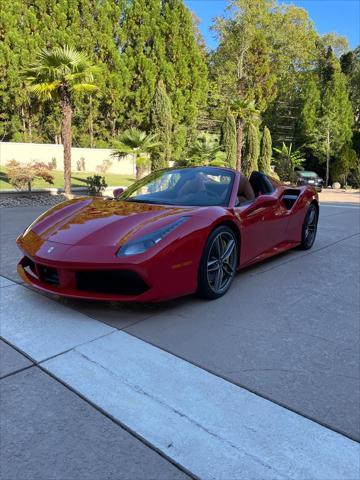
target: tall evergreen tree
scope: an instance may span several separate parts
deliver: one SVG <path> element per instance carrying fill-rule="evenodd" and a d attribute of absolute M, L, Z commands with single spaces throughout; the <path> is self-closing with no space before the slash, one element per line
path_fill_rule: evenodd
<path fill-rule="evenodd" d="M 270 165 L 271 167 L 272 151 L 272 142 L 271 135 L 270 131 L 266 125 L 263 131 L 261 142 L 261 151 L 259 159 L 259 170 L 266 174 L 270 174 L 271 170 Z"/>
<path fill-rule="evenodd" d="M 316 126 L 321 103 L 321 94 L 318 82 L 316 82 L 316 79 L 312 74 L 310 78 L 307 82 L 304 82 L 300 96 L 301 98 L 302 105 L 299 117 L 298 133 L 299 143 L 306 143 L 309 139 Z"/>
<path fill-rule="evenodd" d="M 152 170 L 155 170 L 167 167 L 171 158 L 172 123 L 171 103 L 166 91 L 163 81 L 159 80 L 153 101 L 152 118 L 152 127 L 154 132 L 161 143 L 160 147 L 154 150 L 151 155 L 152 166 Z"/>
<path fill-rule="evenodd" d="M 132 0 L 125 11 L 122 23 L 123 35 L 125 39 L 122 49 L 122 56 L 128 71 L 128 88 L 130 93 L 125 99 L 125 103 L 127 114 L 126 124 L 137 124 L 146 130 L 150 130 L 151 109 L 158 79 L 162 79 L 171 102 L 172 106 L 173 128 L 176 133 L 181 125 L 191 127 L 195 125 L 199 109 L 206 102 L 207 90 L 207 69 L 204 52 L 198 41 L 198 34 L 191 15 L 182 0 Z"/>
<path fill-rule="evenodd" d="M 352 103 L 353 109 L 355 116 L 355 121 L 356 129 L 360 132 L 360 45 L 353 51 L 351 51 L 345 54 L 341 57 L 341 64 L 342 72 L 347 76 L 349 85 L 350 99 Z"/>
<path fill-rule="evenodd" d="M 252 172 L 258 170 L 258 161 L 260 152 L 259 131 L 258 127 L 251 123 L 248 127 L 245 144 L 244 151 L 244 155 L 242 167 L 242 171 L 246 176 L 250 176 Z"/>
<path fill-rule="evenodd" d="M 236 163 L 236 124 L 235 119 L 229 108 L 227 111 L 224 121 L 222 125 L 222 143 L 224 147 L 226 156 L 226 164 L 235 169 Z"/>
<path fill-rule="evenodd" d="M 312 134 L 313 141 L 312 146 L 326 162 L 326 175 L 325 184 L 328 185 L 329 178 L 330 160 L 331 156 L 339 152 L 342 146 L 350 141 L 352 137 L 352 129 L 354 118 L 351 104 L 349 99 L 346 79 L 343 73 L 338 71 L 333 74 L 333 78 L 325 87 L 318 119 L 314 130 Z"/>

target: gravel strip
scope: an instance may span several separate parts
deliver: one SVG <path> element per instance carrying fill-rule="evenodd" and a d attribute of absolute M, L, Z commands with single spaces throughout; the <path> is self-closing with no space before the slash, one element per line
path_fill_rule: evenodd
<path fill-rule="evenodd" d="M 51 195 L 47 193 L 33 193 L 25 194 L 27 193 L 15 194 L 0 194 L 0 207 L 3 208 L 19 207 L 32 206 L 40 206 L 51 207 L 66 200 L 65 195 L 61 194 L 55 195 Z"/>

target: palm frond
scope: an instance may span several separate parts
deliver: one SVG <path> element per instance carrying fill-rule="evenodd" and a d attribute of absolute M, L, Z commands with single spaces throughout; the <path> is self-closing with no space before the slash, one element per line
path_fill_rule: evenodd
<path fill-rule="evenodd" d="M 116 148 L 114 156 L 122 156 L 125 154 L 132 153 L 137 155 L 150 153 L 154 149 L 161 145 L 156 134 L 149 134 L 136 128 L 131 128 L 126 130 L 119 136 L 119 140 L 113 144 Z"/>
<path fill-rule="evenodd" d="M 56 94 L 57 90 L 59 86 L 59 82 L 56 81 L 54 82 L 38 83 L 30 85 L 29 86 L 28 88 L 30 92 L 35 94 L 40 100 L 49 100 L 53 98 L 54 94 Z"/>
<path fill-rule="evenodd" d="M 134 149 L 125 144 L 119 141 L 114 141 L 113 144 L 114 148 L 114 152 L 110 155 L 113 157 L 117 157 L 117 158 L 125 156 L 125 155 L 134 153 Z"/>
<path fill-rule="evenodd" d="M 99 88 L 96 85 L 83 83 L 77 83 L 75 84 L 70 86 L 70 91 L 80 94 L 92 93 L 100 89 Z"/>
<path fill-rule="evenodd" d="M 58 47 L 51 50 L 42 49 L 38 56 L 37 62 L 33 64 L 23 72 L 23 76 L 28 84 L 32 87 L 34 92 L 45 99 L 49 99 L 48 90 L 43 96 L 44 84 L 50 84 L 58 87 L 61 85 L 67 86 L 68 90 L 78 93 L 93 93 L 97 88 L 94 82 L 96 76 L 100 71 L 99 67 L 92 65 L 90 61 L 84 53 L 68 46 Z"/>

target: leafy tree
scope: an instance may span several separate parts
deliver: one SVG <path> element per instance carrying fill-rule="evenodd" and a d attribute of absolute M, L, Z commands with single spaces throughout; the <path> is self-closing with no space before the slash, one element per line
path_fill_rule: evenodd
<path fill-rule="evenodd" d="M 270 71 L 270 58 L 267 43 L 263 32 L 259 25 L 264 25 L 266 21 L 268 0 L 239 0 L 231 3 L 236 9 L 232 17 L 228 19 L 218 19 L 215 27 L 219 36 L 220 44 L 214 58 L 214 74 L 217 80 L 219 94 L 218 103 L 232 104 L 231 110 L 236 119 L 237 141 L 237 153 L 236 168 L 240 171 L 244 136 L 244 129 L 249 119 L 258 111 L 264 110 L 268 101 L 274 96 L 274 78 Z"/>
<path fill-rule="evenodd" d="M 30 91 L 41 101 L 55 101 L 60 103 L 62 115 L 62 137 L 64 148 L 64 190 L 66 194 L 71 194 L 71 157 L 72 135 L 71 129 L 73 110 L 73 96 L 78 94 L 91 93 L 99 88 L 94 84 L 94 75 L 99 71 L 90 62 L 84 54 L 72 48 L 66 46 L 52 49 L 51 51 L 46 50 L 42 50 L 39 54 L 37 63 L 31 65 L 24 75 L 28 84 Z"/>
<path fill-rule="evenodd" d="M 276 171 L 281 179 L 285 181 L 294 181 L 294 171 L 296 167 L 301 167 L 305 160 L 302 153 L 300 149 L 296 150 L 292 150 L 292 146 L 291 142 L 288 147 L 283 142 L 281 149 L 273 147 L 273 150 L 278 154 L 276 160 Z"/>
<path fill-rule="evenodd" d="M 54 178 L 51 172 L 51 168 L 43 162 L 30 162 L 26 164 L 23 164 L 14 160 L 10 160 L 6 165 L 6 176 L 11 184 L 18 190 L 25 190 L 26 186 L 30 192 L 31 190 L 32 182 L 36 179 L 42 179 L 46 182 L 50 184 L 54 183 Z"/>
<path fill-rule="evenodd" d="M 235 169 L 236 163 L 236 122 L 234 117 L 229 108 L 228 109 L 224 121 L 222 125 L 222 142 L 226 155 L 226 164 Z"/>
<path fill-rule="evenodd" d="M 319 158 L 326 160 L 326 175 L 325 184 L 328 185 L 329 179 L 330 158 L 339 152 L 343 145 L 349 142 L 352 137 L 353 115 L 352 109 L 348 94 L 346 79 L 343 73 L 337 71 L 333 75 L 333 77 L 327 84 L 324 91 L 315 127 L 311 133 L 311 140 L 310 147 L 321 156 Z"/>
<path fill-rule="evenodd" d="M 152 170 L 155 170 L 167 167 L 168 163 L 171 159 L 172 122 L 171 103 L 162 80 L 161 79 L 158 83 L 153 102 L 152 121 L 153 129 L 162 145 L 158 148 L 153 150 L 151 155 L 152 165 Z"/>
<path fill-rule="evenodd" d="M 356 152 L 348 145 L 344 145 L 335 159 L 331 166 L 331 176 L 333 181 L 339 181 L 342 185 L 346 185 L 347 181 L 350 171 L 356 169 L 357 163 Z"/>
<path fill-rule="evenodd" d="M 118 140 L 113 143 L 115 148 L 112 156 L 120 159 L 124 156 L 130 154 L 134 155 L 136 160 L 136 178 L 140 179 L 146 168 L 150 167 L 151 163 L 149 157 L 152 151 L 160 146 L 160 142 L 157 140 L 157 136 L 154 134 L 149 134 L 134 127 L 126 130 L 120 135 Z"/>
<path fill-rule="evenodd" d="M 260 148 L 259 131 L 258 127 L 253 124 L 249 124 L 246 137 L 245 148 L 245 152 L 244 159 L 242 167 L 242 171 L 246 176 L 250 176 L 251 172 L 258 170 L 258 160 L 260 152 Z"/>
<path fill-rule="evenodd" d="M 309 139 L 316 127 L 318 120 L 318 116 L 321 105 L 321 95 L 320 88 L 315 78 L 311 76 L 308 82 L 304 82 L 301 93 L 301 97 L 302 105 L 299 117 L 298 136 L 301 142 L 306 143 Z"/>
<path fill-rule="evenodd" d="M 270 169 L 271 164 L 272 154 L 272 142 L 271 135 L 270 131 L 266 125 L 263 131 L 261 142 L 261 151 L 259 159 L 259 170 L 264 173 L 269 175 L 271 172 L 271 167 Z"/>

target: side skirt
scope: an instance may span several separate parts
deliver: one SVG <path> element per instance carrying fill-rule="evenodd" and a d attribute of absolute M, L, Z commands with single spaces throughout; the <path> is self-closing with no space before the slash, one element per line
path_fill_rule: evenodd
<path fill-rule="evenodd" d="M 264 252 L 251 260 L 244 264 L 240 265 L 239 270 L 240 270 L 256 263 L 262 262 L 263 261 L 273 256 L 280 254 L 297 246 L 300 245 L 300 242 L 282 242 L 276 246 Z"/>

